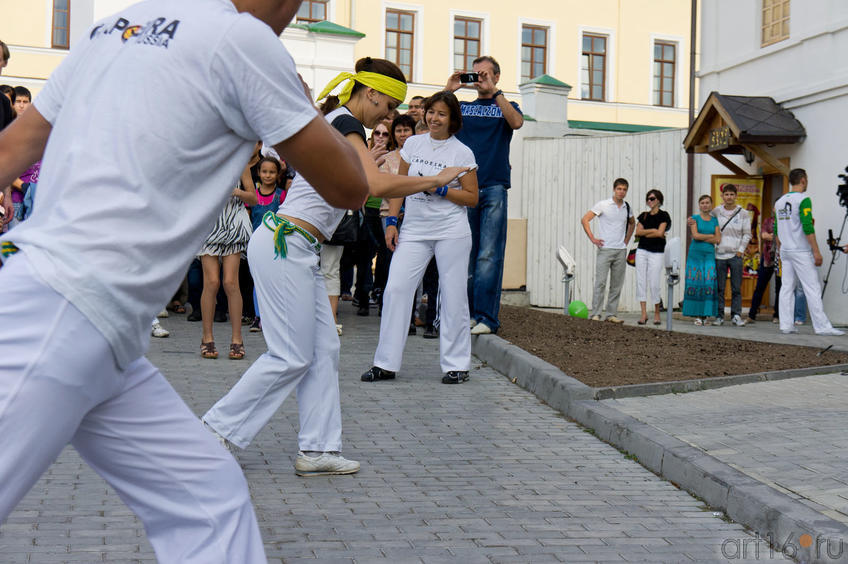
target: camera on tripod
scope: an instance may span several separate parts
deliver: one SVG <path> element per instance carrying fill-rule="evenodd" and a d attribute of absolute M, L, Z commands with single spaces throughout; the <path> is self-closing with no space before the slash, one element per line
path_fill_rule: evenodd
<path fill-rule="evenodd" d="M 837 189 L 837 194 L 839 197 L 839 202 L 842 207 L 848 208 L 848 167 L 845 167 L 846 174 L 839 174 L 838 176 L 842 182 Z"/>

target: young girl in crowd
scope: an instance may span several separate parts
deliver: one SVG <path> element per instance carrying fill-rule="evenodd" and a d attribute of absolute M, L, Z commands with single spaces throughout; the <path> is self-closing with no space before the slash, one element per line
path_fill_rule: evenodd
<path fill-rule="evenodd" d="M 662 194 L 659 190 L 653 189 L 646 194 L 646 204 L 650 210 L 639 215 L 635 231 L 635 235 L 639 238 L 635 261 L 637 284 L 636 294 L 641 307 L 641 318 L 637 323 L 644 326 L 647 322 L 647 312 L 646 303 L 649 290 L 654 311 L 654 325 L 660 325 L 660 305 L 661 297 L 660 292 L 664 253 L 666 241 L 665 236 L 671 225 L 671 219 L 668 213 L 660 209 L 664 199 Z"/>
<path fill-rule="evenodd" d="M 257 204 L 251 207 L 251 219 L 254 233 L 262 223 L 262 218 L 268 211 L 276 213 L 286 196 L 286 192 L 278 183 L 283 171 L 280 161 L 273 157 L 266 156 L 259 159 L 258 170 L 259 183 L 256 187 Z M 249 329 L 252 333 L 261 331 L 261 322 L 255 286 L 253 292 L 253 299 L 255 316 Z"/>
<path fill-rule="evenodd" d="M 359 463 L 341 457 L 341 422 L 338 377 L 339 341 L 319 264 L 320 242 L 330 238 L 346 211 L 327 204 L 301 176 L 297 176 L 277 214 L 265 213 L 262 226 L 251 237 L 248 254 L 263 318 L 263 332 L 268 348 L 227 394 L 203 416 L 204 422 L 219 435 L 225 446 L 231 443 L 243 449 L 249 444 L 292 391 L 296 389 L 300 420 L 299 451 L 294 468 L 298 475 L 347 474 L 359 471 Z M 327 121 L 345 137 L 358 153 L 372 194 L 379 197 L 400 197 L 445 185 L 468 168 L 446 168 L 436 177 L 403 177 L 380 173 L 367 147 L 364 126 L 373 127 L 406 97 L 405 77 L 396 65 L 386 60 L 366 58 L 358 61 L 355 74 L 342 73 L 327 86 L 318 99 L 323 99 L 340 83 L 347 82 L 338 97 L 331 97 L 321 106 Z"/>
<path fill-rule="evenodd" d="M 717 218 L 711 215 L 712 199 L 709 195 L 702 195 L 698 201 L 700 213 L 692 216 L 694 223 L 690 225 L 692 239 L 687 256 L 684 300 L 682 313 L 686 316 L 696 317 L 694 324 L 699 326 L 709 324 L 708 317 L 715 315 L 719 298 L 717 294 L 717 276 L 715 258 L 715 246 L 722 240 Z"/>
<path fill-rule="evenodd" d="M 245 206 L 254 206 L 258 202 L 250 172 L 251 162 L 244 170 L 240 184 L 234 188 L 215 224 L 198 255 L 201 262 L 203 273 L 203 288 L 201 296 L 202 328 L 201 358 L 218 359 L 218 352 L 215 346 L 213 332 L 213 319 L 219 286 L 222 284 L 227 297 L 232 332 L 228 358 L 235 360 L 244 359 L 245 351 L 241 332 L 242 310 L 243 303 L 239 283 L 239 268 L 242 254 L 245 250 L 251 234 L 251 226 L 249 214 Z"/>
<path fill-rule="evenodd" d="M 384 297 L 379 340 L 372 367 L 360 379 L 368 382 L 394 378 L 401 365 L 403 351 L 408 334 L 408 324 L 415 291 L 431 258 L 435 255 L 440 278 L 441 295 L 440 364 L 445 374 L 441 382 L 448 384 L 462 383 L 468 379 L 471 351 L 467 289 L 468 264 L 471 247 L 471 234 L 465 207 L 476 206 L 478 198 L 477 172 L 471 172 L 450 183 L 428 192 L 411 195 L 406 198 L 403 227 L 398 238 L 397 215 L 402 204 L 399 199 L 391 202 L 386 237 L 389 247 L 394 250 Z M 425 119 L 430 132 L 409 138 L 400 152 L 399 174 L 429 178 L 448 166 L 477 167 L 471 150 L 453 136 L 462 126 L 460 106 L 452 92 L 442 91 L 431 96 L 425 103 Z"/>

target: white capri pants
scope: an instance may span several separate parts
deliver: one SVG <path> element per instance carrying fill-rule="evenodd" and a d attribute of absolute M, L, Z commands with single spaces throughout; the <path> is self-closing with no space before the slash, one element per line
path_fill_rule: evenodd
<path fill-rule="evenodd" d="M 435 255 L 439 273 L 440 365 L 443 372 L 470 370 L 471 344 L 469 326 L 470 320 L 467 291 L 468 265 L 471 247 L 471 238 L 435 240 L 405 240 L 401 232 L 397 250 L 393 253 L 387 284 L 383 294 L 383 310 L 381 319 L 379 341 L 374 360 L 374 366 L 397 373 L 401 366 L 404 347 L 407 339 L 414 294 L 422 279 L 429 261 Z"/>
<path fill-rule="evenodd" d="M 202 417 L 217 432 L 239 447 L 246 448 L 279 408 L 291 392 L 296 389 L 300 423 L 299 448 L 304 451 L 341 451 L 341 422 L 338 371 L 340 345 L 323 278 L 318 263 L 318 251 L 301 235 L 295 232 L 287 236 L 287 257 L 275 258 L 273 232 L 263 225 L 253 233 L 247 251 L 262 316 L 263 335 L 269 349 L 257 359 L 228 393 Z"/>
<path fill-rule="evenodd" d="M 652 252 L 642 249 L 637 249 L 635 258 L 636 280 L 636 297 L 638 302 L 647 302 L 651 304 L 658 304 L 661 300 L 661 289 L 662 273 L 664 262 L 664 253 Z M 648 294 L 650 290 L 651 300 L 647 300 Z"/>
<path fill-rule="evenodd" d="M 205 429 L 157 369 L 143 356 L 122 370 L 116 364 L 110 346 L 95 326 L 62 296 L 41 281 L 22 251 L 8 259 L 0 272 L 0 376 L 0 521 L 4 520 L 69 442 L 86 462 L 113 487 L 124 502 L 142 521 L 159 563 L 196 563 L 267 562 L 245 479 L 238 464 Z"/>
<path fill-rule="evenodd" d="M 345 247 L 341 245 L 325 245 L 321 246 L 320 257 L 320 267 L 327 291 L 329 296 L 340 296 L 340 264 L 342 255 Z"/>
<path fill-rule="evenodd" d="M 821 285 L 813 256 L 812 251 L 804 251 L 796 252 L 781 250 L 780 255 L 782 274 L 782 279 L 779 303 L 780 329 L 784 331 L 794 330 L 793 322 L 794 318 L 795 292 L 796 283 L 800 284 L 805 294 L 812 324 L 816 333 L 833 328 L 823 309 Z"/>

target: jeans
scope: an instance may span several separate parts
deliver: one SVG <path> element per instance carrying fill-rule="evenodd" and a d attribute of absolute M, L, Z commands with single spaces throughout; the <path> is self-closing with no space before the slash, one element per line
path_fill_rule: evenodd
<path fill-rule="evenodd" d="M 507 188 L 501 184 L 479 188 L 478 205 L 467 210 L 472 239 L 468 273 L 468 299 L 471 318 L 480 323 L 484 323 L 495 333 L 500 325 L 498 318 L 502 285 L 507 226 Z"/>
<path fill-rule="evenodd" d="M 731 294 L 731 317 L 738 314 L 741 318 L 742 308 L 741 286 L 742 282 L 743 262 L 741 257 L 735 256 L 728 259 L 716 259 L 717 281 L 717 290 L 718 306 L 716 316 L 718 318 L 723 318 L 725 298 L 725 291 L 728 269 L 730 272 Z"/>

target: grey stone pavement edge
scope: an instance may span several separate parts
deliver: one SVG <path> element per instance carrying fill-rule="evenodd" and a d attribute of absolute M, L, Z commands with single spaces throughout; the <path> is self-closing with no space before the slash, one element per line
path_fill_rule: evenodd
<path fill-rule="evenodd" d="M 475 358 L 470 382 L 456 386 L 441 385 L 436 341 L 410 336 L 403 365 L 397 381 L 363 384 L 358 376 L 369 367 L 376 343 L 378 317 L 357 318 L 349 304 L 342 303 L 340 316 L 344 326 L 340 375 L 345 455 L 362 461 L 362 471 L 354 476 L 298 478 L 291 468 L 296 451 L 297 405 L 290 398 L 248 449 L 235 453 L 248 479 L 270 562 L 627 562 L 704 562 L 784 560 L 784 553 L 770 551 L 765 541 L 601 440 Z M 155 562 L 155 558 L 140 523 L 105 482 L 90 470 L 69 446 L 0 527 L 0 562 Z M 247 354 L 245 361 L 203 360 L 199 357 L 200 325 L 173 315 L 161 323 L 173 333 L 169 339 L 153 339 L 149 356 L 198 415 L 226 391 L 265 348 L 260 334 L 245 333 Z M 215 323 L 216 341 L 227 343 L 228 325 Z"/>
<path fill-rule="evenodd" d="M 597 400 L 598 392 L 496 336 L 484 336 L 474 340 L 474 354 L 568 416 L 594 430 L 599 437 L 628 452 L 648 468 L 704 499 L 713 507 L 725 510 L 729 517 L 776 541 L 778 546 L 794 541 L 798 560 L 808 562 L 848 562 L 848 479 L 845 447 L 848 442 L 843 426 L 848 411 L 848 376 L 840 372 L 685 393 Z M 694 327 L 689 321 L 678 318 L 673 322 L 673 330 L 745 339 L 848 350 L 848 337 L 821 337 L 813 335 L 809 326 L 802 327 L 800 335 L 782 336 L 769 321 L 745 327 Z M 620 315 L 633 326 L 638 315 Z"/>

